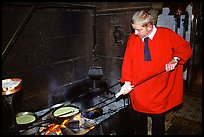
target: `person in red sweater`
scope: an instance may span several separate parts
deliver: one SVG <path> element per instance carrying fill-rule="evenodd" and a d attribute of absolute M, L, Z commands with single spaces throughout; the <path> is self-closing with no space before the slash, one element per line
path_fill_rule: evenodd
<path fill-rule="evenodd" d="M 152 16 L 147 11 L 141 10 L 134 14 L 131 20 L 131 24 L 135 32 L 129 36 L 126 49 L 124 56 L 122 67 L 122 75 L 120 81 L 124 84 L 116 95 L 118 96 L 121 95 L 130 94 L 131 105 L 134 111 L 134 115 L 136 119 L 136 134 L 147 134 L 147 116 L 150 116 L 152 119 L 152 135 L 165 135 L 165 114 L 170 110 L 181 104 L 183 101 L 183 66 L 188 60 L 192 54 L 192 50 L 189 42 L 174 32 L 170 29 L 162 27 L 156 27 L 154 24 L 154 20 Z M 149 53 L 149 59 L 145 60 L 146 53 L 144 50 L 145 44 L 144 39 L 146 39 L 148 43 Z"/>

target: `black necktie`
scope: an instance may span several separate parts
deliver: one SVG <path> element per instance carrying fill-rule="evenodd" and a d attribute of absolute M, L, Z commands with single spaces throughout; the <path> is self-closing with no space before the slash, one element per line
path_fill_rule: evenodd
<path fill-rule="evenodd" d="M 144 60 L 147 61 L 151 61 L 151 58 L 148 45 L 148 37 L 144 38 L 145 45 L 144 48 Z"/>

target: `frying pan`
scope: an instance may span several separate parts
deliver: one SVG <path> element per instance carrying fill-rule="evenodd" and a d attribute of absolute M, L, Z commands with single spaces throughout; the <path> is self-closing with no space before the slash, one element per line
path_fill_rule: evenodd
<path fill-rule="evenodd" d="M 83 97 L 89 96 L 93 96 L 91 97 L 96 96 L 101 94 L 105 91 L 108 92 L 112 94 L 113 94 L 110 90 L 110 89 L 119 84 L 121 83 L 119 82 L 115 83 L 115 84 L 108 87 L 102 88 L 97 88 L 91 89 L 84 91 L 84 93 L 80 95 L 75 98 L 73 98 L 71 99 L 71 103 L 72 103 Z"/>
<path fill-rule="evenodd" d="M 29 126 L 30 125 L 32 125 L 32 123 L 36 122 L 37 118 L 37 115 L 35 113 L 31 112 L 20 112 L 16 114 L 16 120 L 17 128 L 19 129 L 23 129 Z"/>
<path fill-rule="evenodd" d="M 48 111 L 38 117 L 38 120 L 42 118 L 46 115 L 58 108 L 62 107 L 63 105 L 64 107 L 64 103 L 59 103 L 61 104 L 56 104 L 51 107 Z"/>
<path fill-rule="evenodd" d="M 37 115 L 35 113 L 31 112 L 19 112 L 16 116 L 16 123 L 22 125 L 20 124 L 24 125 L 22 124 L 27 124 L 35 122 L 37 119 Z"/>
<path fill-rule="evenodd" d="M 68 105 L 60 107 L 52 112 L 52 116 L 55 118 L 60 119 L 70 118 L 80 113 L 81 112 L 79 108 L 79 107 L 72 105 Z"/>
<path fill-rule="evenodd" d="M 82 115 L 87 118 L 92 119 L 96 118 L 102 115 L 103 113 L 103 109 L 98 107 L 93 107 L 86 109 L 84 114 Z"/>
<path fill-rule="evenodd" d="M 90 118 L 92 119 L 102 115 L 103 113 L 103 109 L 101 108 L 110 104 L 119 100 L 119 98 L 118 100 L 119 96 L 124 95 L 120 92 L 116 93 L 118 94 L 115 94 L 116 99 L 112 101 L 107 104 L 104 105 L 99 108 L 100 107 L 95 107 L 98 105 L 110 99 L 114 98 L 115 97 L 111 97 L 104 101 L 97 104 L 93 107 L 90 107 L 90 108 L 86 110 L 85 117 Z M 148 80 L 156 76 L 165 72 L 167 71 L 165 70 L 161 71 L 160 72 L 153 75 L 144 80 L 141 81 L 134 86 L 134 87 L 139 85 Z"/>
<path fill-rule="evenodd" d="M 163 70 L 147 78 L 146 79 L 139 82 L 133 86 L 133 88 L 147 81 L 147 80 L 151 80 L 150 79 L 163 73 L 167 71 L 165 70 Z M 122 92 L 118 92 L 115 96 L 117 98 L 122 95 L 124 94 Z"/>
<path fill-rule="evenodd" d="M 29 126 L 30 126 L 35 122 L 39 120 L 51 112 L 57 108 L 58 108 L 64 105 L 65 104 L 57 104 L 53 106 L 48 110 L 48 111 L 43 114 L 39 116 L 37 116 L 37 114 L 33 112 L 20 112 L 16 114 L 16 124 L 18 129 L 24 129 L 28 127 Z"/>

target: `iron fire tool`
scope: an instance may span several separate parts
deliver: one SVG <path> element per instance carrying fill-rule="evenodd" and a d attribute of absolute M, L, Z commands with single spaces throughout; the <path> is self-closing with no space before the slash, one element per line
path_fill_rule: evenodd
<path fill-rule="evenodd" d="M 122 98 L 118 98 L 122 95 L 124 95 L 120 92 L 119 91 L 116 95 L 115 93 L 115 96 L 109 98 L 104 101 L 101 102 L 97 104 L 92 107 L 91 107 L 86 110 L 91 110 L 92 112 L 96 110 L 99 110 L 108 105 L 114 102 L 116 102 L 120 100 Z M 156 73 L 156 74 L 151 76 L 146 79 L 141 81 L 133 87 L 134 89 L 134 87 L 139 85 L 148 80 L 165 72 L 167 71 L 165 70 L 160 71 L 162 72 Z M 113 100 L 107 103 L 108 104 L 103 104 L 102 106 L 98 107 L 95 106 L 99 106 L 97 105 L 101 104 L 107 101 L 108 100 L 114 99 L 112 98 L 117 98 Z M 104 112 L 99 112 L 102 113 Z M 118 84 L 117 82 L 116 84 Z"/>
<path fill-rule="evenodd" d="M 106 88 L 102 88 L 102 89 L 99 88 L 89 89 L 85 91 L 84 92 L 84 93 L 80 95 L 75 98 L 71 99 L 71 103 L 73 103 L 79 99 L 79 98 L 90 95 L 90 94 L 93 95 L 98 95 L 104 92 L 105 91 L 110 93 L 111 94 L 115 94 L 111 92 L 110 89 L 114 87 L 119 84 L 120 84 L 120 82 L 116 82 L 116 83 Z"/>
<path fill-rule="evenodd" d="M 156 75 L 153 75 L 144 80 L 140 81 L 140 82 L 133 86 L 133 88 L 145 82 L 150 79 L 163 73 L 167 71 L 165 70 L 164 70 L 160 72 L 155 74 Z M 117 98 L 122 95 L 124 94 L 121 92 L 117 92 L 119 93 L 115 94 L 116 99 Z"/>

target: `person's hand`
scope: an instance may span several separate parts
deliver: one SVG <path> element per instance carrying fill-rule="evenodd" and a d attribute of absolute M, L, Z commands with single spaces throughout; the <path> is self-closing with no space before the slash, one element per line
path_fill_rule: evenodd
<path fill-rule="evenodd" d="M 125 82 L 125 83 L 121 88 L 119 92 L 120 92 L 124 95 L 129 93 L 133 88 L 135 86 L 131 86 L 131 82 Z"/>
<path fill-rule="evenodd" d="M 131 82 L 127 82 L 127 80 L 125 83 L 121 88 L 119 92 L 115 95 L 117 99 L 118 96 L 128 94 L 134 87 L 135 86 L 131 86 Z"/>
<path fill-rule="evenodd" d="M 174 70 L 176 67 L 178 63 L 179 62 L 173 59 L 165 65 L 165 69 L 167 72 L 170 71 Z"/>

